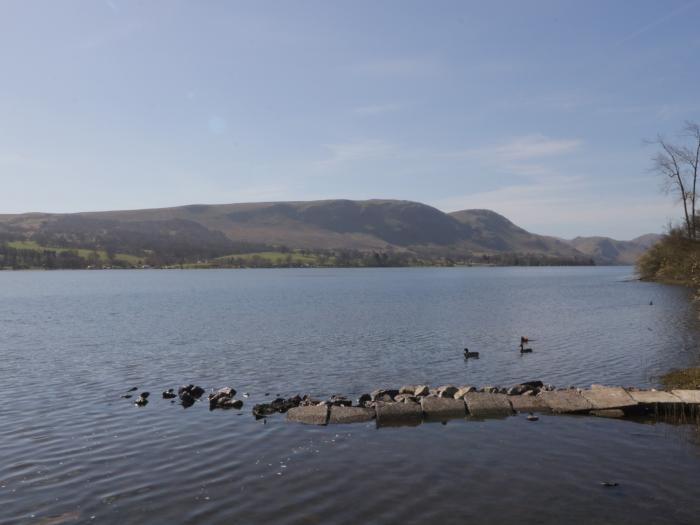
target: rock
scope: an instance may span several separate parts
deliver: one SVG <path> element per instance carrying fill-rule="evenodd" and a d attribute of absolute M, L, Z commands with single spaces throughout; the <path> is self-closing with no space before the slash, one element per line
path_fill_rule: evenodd
<path fill-rule="evenodd" d="M 521 383 L 520 386 L 527 387 L 531 388 L 529 389 L 541 388 L 544 386 L 543 382 L 539 380 L 534 380 L 536 381 L 529 381 Z"/>
<path fill-rule="evenodd" d="M 318 425 L 326 425 L 328 422 L 329 412 L 329 408 L 324 405 L 316 406 L 300 406 L 291 408 L 287 413 L 287 418 L 289 421 L 293 421 L 305 424 Z"/>
<path fill-rule="evenodd" d="M 602 410 L 618 408 L 632 407 L 638 404 L 623 388 L 617 387 L 604 387 L 598 386 L 589 390 L 585 390 L 581 391 L 581 395 L 589 401 L 594 409 L 598 410 Z"/>
<path fill-rule="evenodd" d="M 204 392 L 205 392 L 203 388 L 192 384 L 181 386 L 178 390 L 178 395 L 185 405 L 185 399 L 187 399 L 187 403 L 193 404 L 194 400 L 199 399 Z M 190 397 L 192 399 L 192 403 L 190 403 Z"/>
<path fill-rule="evenodd" d="M 473 387 L 471 386 L 461 386 L 453 396 L 454 399 L 461 399 L 465 396 L 464 395 L 472 391 L 473 391 L 477 390 Z"/>
<path fill-rule="evenodd" d="M 439 397 L 444 398 L 454 398 L 454 394 L 458 391 L 457 387 L 453 385 L 444 385 L 437 388 L 437 393 Z"/>
<path fill-rule="evenodd" d="M 229 386 L 218 390 L 208 396 L 211 411 L 217 408 L 240 408 L 243 406 L 243 402 L 239 400 L 234 400 L 233 397 L 237 391 Z"/>
<path fill-rule="evenodd" d="M 291 398 L 286 399 L 282 398 L 277 398 L 270 403 L 258 404 L 254 406 L 252 411 L 254 416 L 258 419 L 277 413 L 284 413 L 293 408 L 301 406 L 319 406 L 319 403 L 312 404 L 312 399 L 308 396 L 301 397 L 297 395 Z"/>
<path fill-rule="evenodd" d="M 545 403 L 543 399 L 533 395 L 526 395 L 532 392 L 531 391 L 520 396 L 509 396 L 509 400 L 514 410 L 518 412 L 551 412 L 549 406 Z"/>
<path fill-rule="evenodd" d="M 208 396 L 210 400 L 216 397 L 222 397 L 231 398 L 236 395 L 236 390 L 230 387 L 225 387 L 217 390 L 213 393 Z"/>
<path fill-rule="evenodd" d="M 148 403 L 148 393 L 146 392 L 147 395 L 144 398 L 143 394 L 139 396 L 136 400 L 134 404 L 141 407 L 147 405 Z"/>
<path fill-rule="evenodd" d="M 243 407 L 243 400 L 231 399 L 226 398 L 218 401 L 218 402 L 215 408 L 229 409 L 231 408 L 235 409 L 239 409 Z"/>
<path fill-rule="evenodd" d="M 488 385 L 483 387 L 480 390 L 480 392 L 487 393 L 499 393 L 499 387 L 495 386 Z"/>
<path fill-rule="evenodd" d="M 422 421 L 422 409 L 420 405 L 411 403 L 388 403 L 376 406 L 376 413 L 377 427 L 396 426 L 418 426 Z"/>
<path fill-rule="evenodd" d="M 695 390 L 680 389 L 676 390 L 672 390 L 671 394 L 682 400 L 681 401 L 686 404 L 700 404 L 700 390 Z"/>
<path fill-rule="evenodd" d="M 466 417 L 466 406 L 464 401 L 460 399 L 448 398 L 434 398 L 424 397 L 421 401 L 421 406 L 425 420 L 436 421 L 445 421 L 449 419 L 462 418 Z"/>
<path fill-rule="evenodd" d="M 624 410 L 620 409 L 601 409 L 599 410 L 591 410 L 589 413 L 594 416 L 612 418 L 621 418 L 625 416 Z"/>
<path fill-rule="evenodd" d="M 372 401 L 371 396 L 370 394 L 362 394 L 358 399 L 357 401 L 357 405 L 361 407 L 365 407 Z"/>
<path fill-rule="evenodd" d="M 145 391 L 147 392 L 141 392 L 140 397 L 146 399 L 150 396 L 150 392 Z"/>
<path fill-rule="evenodd" d="M 181 403 L 183 407 L 187 408 L 191 406 L 195 403 L 196 399 L 188 392 L 190 391 L 183 391 L 179 396 Z"/>
<path fill-rule="evenodd" d="M 399 394 L 402 394 L 415 395 L 416 386 L 414 385 L 404 385 L 399 388 Z"/>
<path fill-rule="evenodd" d="M 172 399 L 178 396 L 174 393 L 174 389 L 170 388 L 162 393 L 163 400 L 164 399 Z"/>
<path fill-rule="evenodd" d="M 344 396 L 335 394 L 337 395 L 332 395 L 329 401 L 330 405 L 337 406 L 344 406 L 349 407 L 352 405 L 352 401 Z"/>
<path fill-rule="evenodd" d="M 394 399 L 395 402 L 404 402 L 405 399 L 409 399 L 413 397 L 412 395 L 408 394 L 403 394 L 399 393 Z"/>
<path fill-rule="evenodd" d="M 202 387 L 198 386 L 194 386 L 194 388 L 192 388 L 191 393 L 196 399 L 199 399 L 205 392 L 205 391 Z"/>
<path fill-rule="evenodd" d="M 464 399 L 470 416 L 478 418 L 493 417 L 502 417 L 514 414 L 511 404 L 507 395 L 495 393 L 490 393 L 472 392 L 465 395 Z"/>
<path fill-rule="evenodd" d="M 541 392 L 537 397 L 544 401 L 547 406 L 555 413 L 568 413 L 587 412 L 594 408 L 588 400 L 575 390 L 560 390 L 558 391 L 549 391 Z"/>
<path fill-rule="evenodd" d="M 376 416 L 376 411 L 368 408 L 358 407 L 336 406 L 332 406 L 330 410 L 329 423 L 334 424 L 339 424 L 354 423 L 370 421 Z"/>
<path fill-rule="evenodd" d="M 627 393 L 639 404 L 649 405 L 678 404 L 682 402 L 681 399 L 668 392 L 662 391 L 648 391 L 634 390 Z"/>
<path fill-rule="evenodd" d="M 416 386 L 414 391 L 414 395 L 419 397 L 423 396 L 427 396 L 430 392 L 429 386 L 425 385 L 418 385 L 420 386 Z"/>

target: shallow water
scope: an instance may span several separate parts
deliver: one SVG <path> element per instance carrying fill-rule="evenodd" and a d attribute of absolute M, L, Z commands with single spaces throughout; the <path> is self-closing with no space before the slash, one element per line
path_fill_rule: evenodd
<path fill-rule="evenodd" d="M 631 268 L 434 268 L 426 269 L 35 272 L 0 272 L 0 375 L 10 399 L 0 409 L 0 523 L 415 523 L 419 522 L 588 523 L 696 523 L 700 510 L 698 429 L 578 417 L 542 417 L 536 424 L 518 416 L 504 420 L 422 425 L 416 428 L 375 429 L 372 424 L 313 428 L 286 423 L 280 415 L 263 424 L 252 419 L 250 407 L 275 395 L 343 393 L 354 396 L 374 388 L 412 382 L 505 385 L 535 378 L 558 385 L 601 383 L 650 386 L 670 367 L 700 364 L 698 317 L 685 289 L 633 281 Z M 208 388 L 230 385 L 251 395 L 242 411 L 209 412 L 203 403 L 187 409 L 158 398 L 161 391 L 190 381 Z M 153 393 L 148 407 L 138 408 L 119 396 L 132 386 Z M 520 355 L 516 348 L 521 334 L 534 338 L 532 354 Z M 463 346 L 481 352 L 480 360 L 463 360 Z M 602 480 L 617 480 L 619 487 L 603 488 Z"/>

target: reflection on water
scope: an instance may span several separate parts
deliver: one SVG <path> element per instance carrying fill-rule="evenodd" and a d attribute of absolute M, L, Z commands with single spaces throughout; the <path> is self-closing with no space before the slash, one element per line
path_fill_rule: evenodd
<path fill-rule="evenodd" d="M 249 409 L 277 394 L 357 395 L 377 387 L 407 383 L 508 384 L 537 378 L 558 385 L 600 382 L 650 387 L 667 368 L 700 363 L 697 320 L 684 289 L 627 281 L 630 268 L 419 269 L 94 272 L 36 272 L 0 273 L 0 374 L 10 399 L 0 410 L 0 523 L 353 523 L 440 522 L 597 523 L 696 523 L 700 509 L 697 473 L 700 463 L 696 425 L 644 424 L 590 417 L 544 416 L 532 423 L 526 417 L 376 429 L 374 423 L 318 428 L 286 423 L 281 416 L 255 422 Z M 186 410 L 158 397 L 161 390 L 189 382 L 211 387 L 230 385 L 251 395 L 242 411 L 209 411 L 203 403 Z M 119 396 L 134 385 L 153 394 L 149 405 L 141 409 Z M 533 338 L 534 354 L 517 353 L 520 334 Z M 480 351 L 481 359 L 464 361 L 462 347 Z M 602 487 L 603 480 L 617 481 L 617 488 Z"/>

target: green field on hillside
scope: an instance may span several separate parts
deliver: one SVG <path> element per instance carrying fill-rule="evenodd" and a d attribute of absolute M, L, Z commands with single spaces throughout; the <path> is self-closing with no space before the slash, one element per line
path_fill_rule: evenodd
<path fill-rule="evenodd" d="M 58 253 L 62 252 L 71 251 L 76 252 L 79 256 L 87 259 L 92 257 L 95 252 L 103 263 L 107 263 L 109 259 L 105 250 L 97 250 L 74 248 L 64 248 L 44 246 L 40 245 L 34 241 L 27 241 L 12 241 L 7 243 L 8 247 L 20 250 L 47 251 L 53 251 Z M 143 258 L 129 254 L 117 253 L 115 258 L 126 262 L 133 265 L 142 264 Z"/>

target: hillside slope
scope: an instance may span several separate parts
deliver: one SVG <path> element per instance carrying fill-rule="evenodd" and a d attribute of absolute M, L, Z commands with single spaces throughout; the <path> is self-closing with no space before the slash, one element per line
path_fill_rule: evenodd
<path fill-rule="evenodd" d="M 618 265 L 622 264 L 629 265 L 635 264 L 638 258 L 662 237 L 656 234 L 647 234 L 628 241 L 621 241 L 606 237 L 578 237 L 566 242 L 582 253 L 591 257 L 599 265 Z"/>
<path fill-rule="evenodd" d="M 448 214 L 425 204 L 398 200 L 326 200 L 322 201 L 250 203 L 214 205 L 193 205 L 156 209 L 56 214 L 42 213 L 0 215 L 0 242 L 31 242 L 35 245 L 68 249 L 91 249 L 146 257 L 155 253 L 168 260 L 200 260 L 238 253 L 249 253 L 268 249 L 347 250 L 414 254 L 421 257 L 466 257 L 502 254 L 522 254 L 584 262 L 590 258 L 574 246 L 556 238 L 529 233 L 495 212 L 487 210 L 465 210 Z"/>

